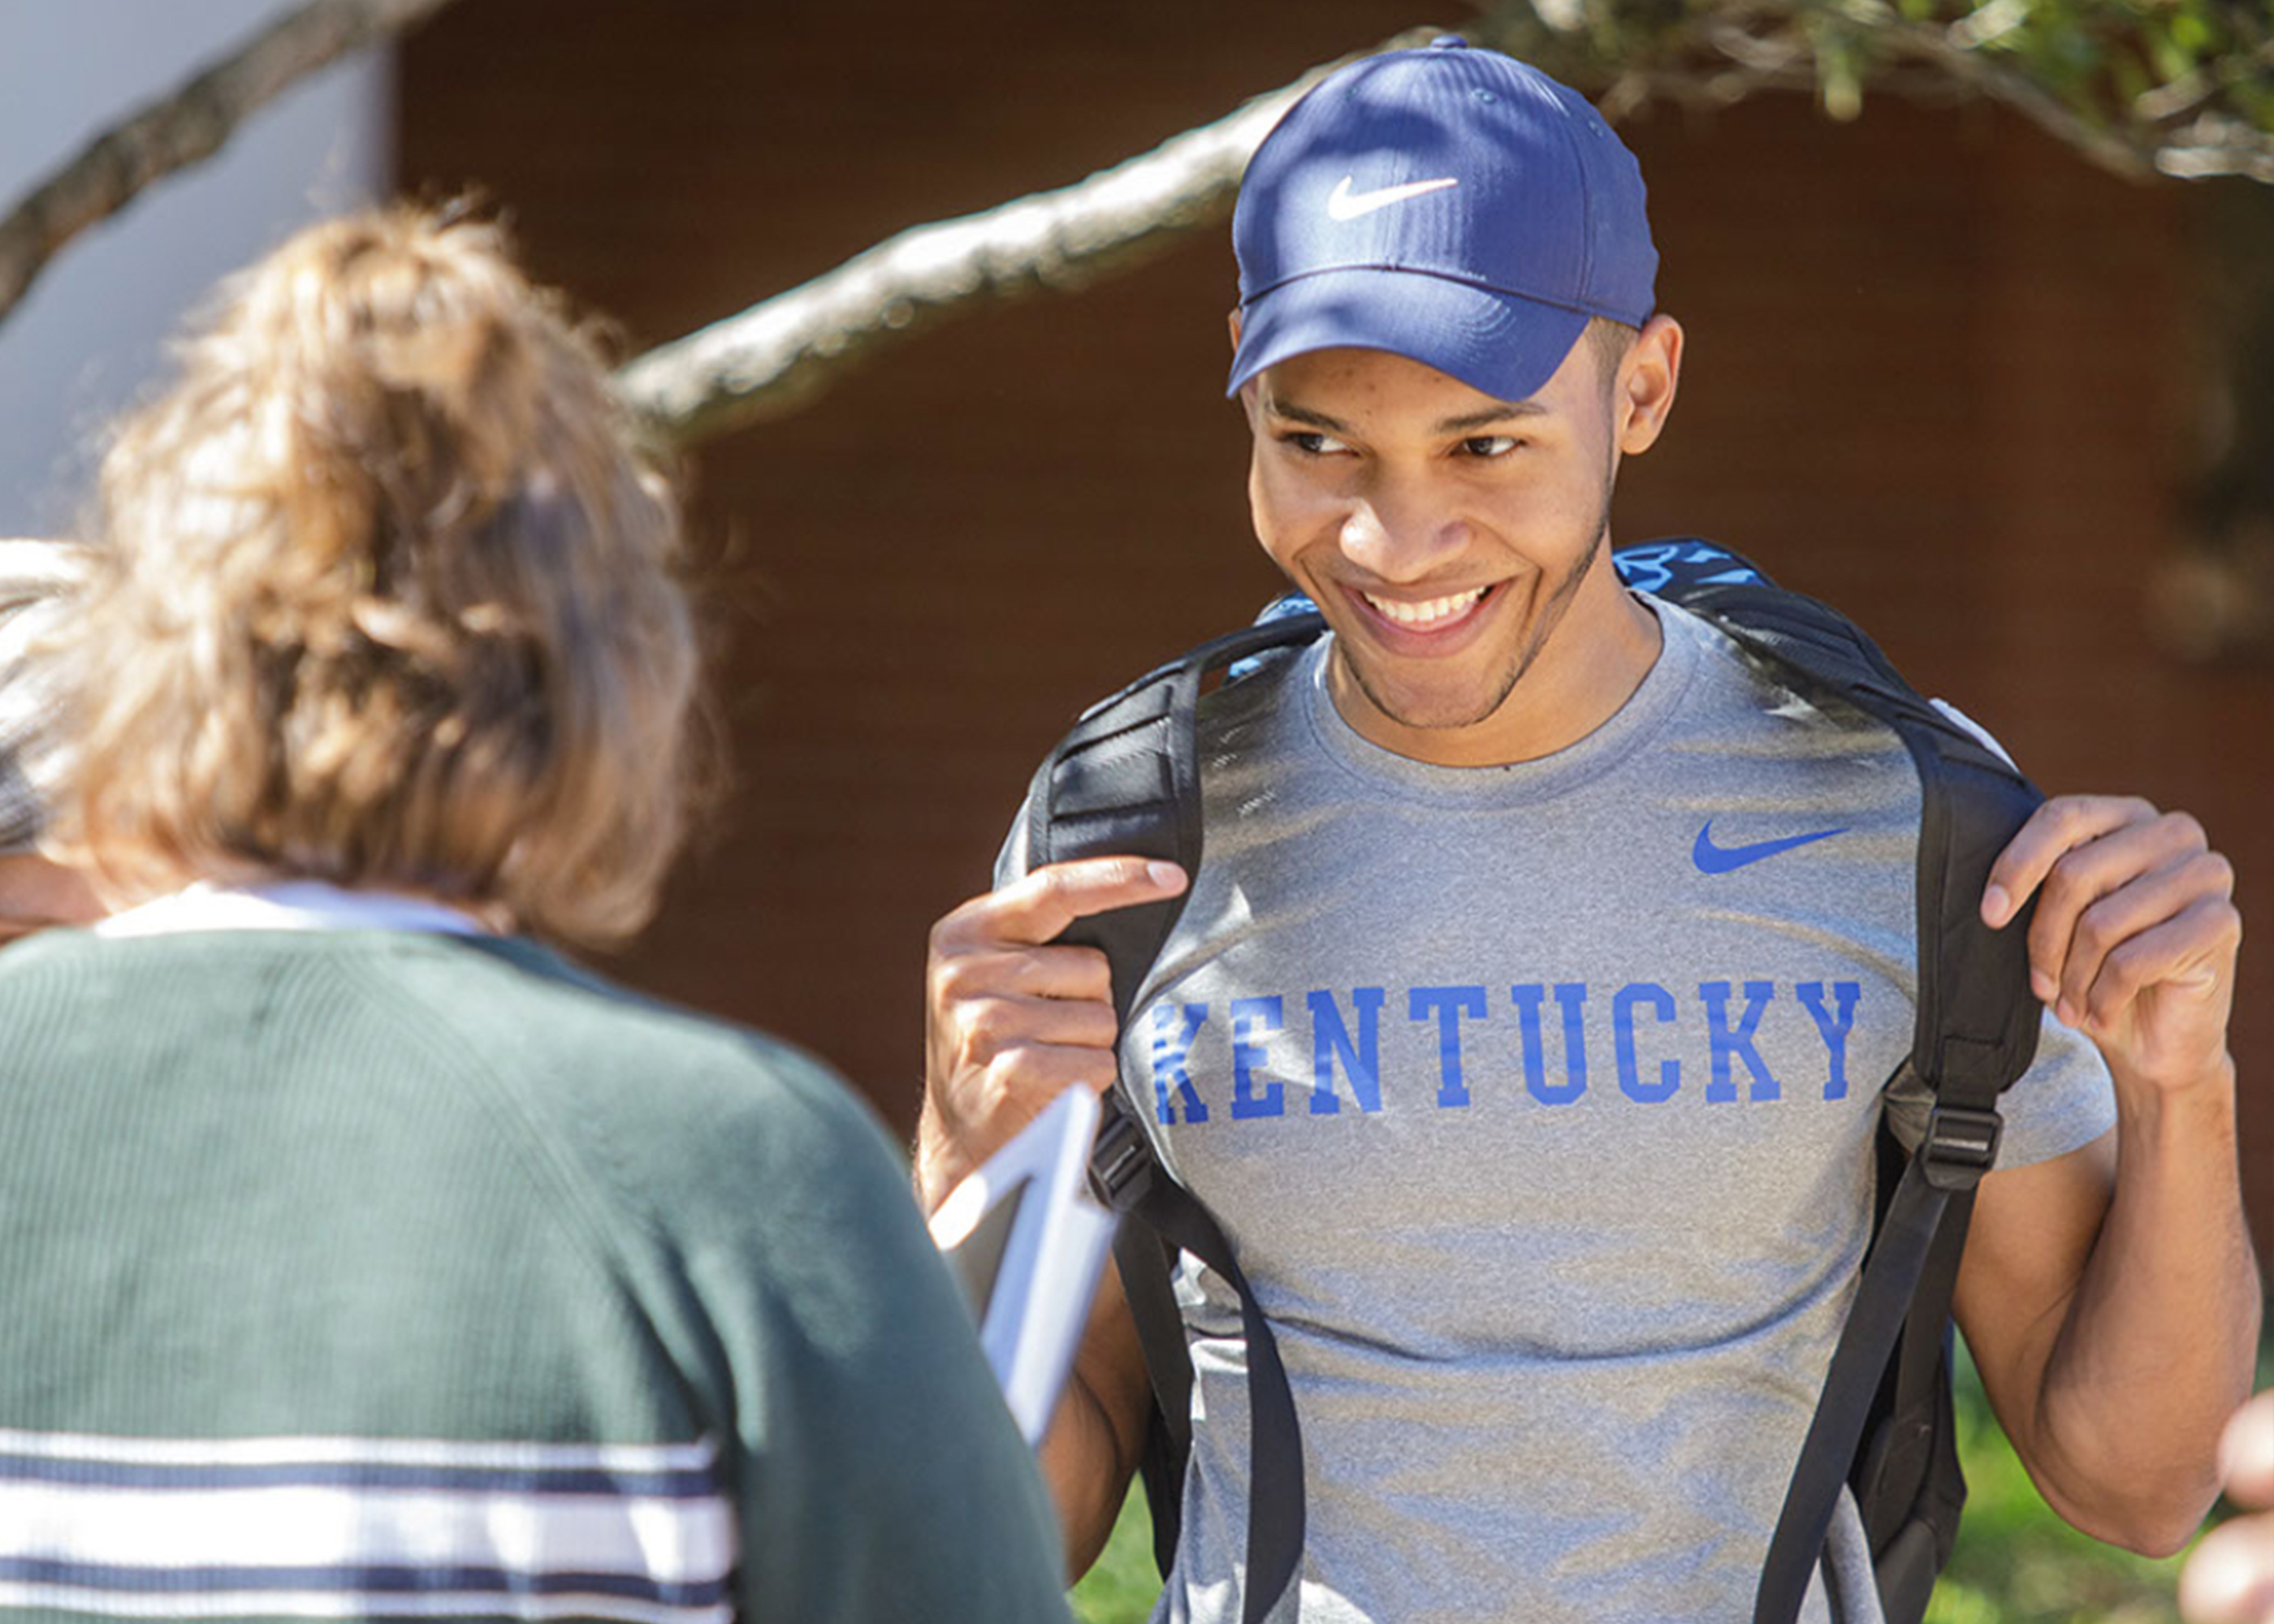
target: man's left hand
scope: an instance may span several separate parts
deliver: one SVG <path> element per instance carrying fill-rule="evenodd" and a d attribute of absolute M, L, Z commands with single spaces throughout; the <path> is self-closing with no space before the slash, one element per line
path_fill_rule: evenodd
<path fill-rule="evenodd" d="M 2230 861 L 2210 848 L 2201 823 L 2185 813 L 2165 813 L 2134 797 L 2062 796 L 2041 805 L 1994 864 L 1980 909 L 1986 923 L 2002 929 L 2034 891 L 2039 898 L 2028 937 L 2033 989 L 2063 1022 L 2093 1038 L 2119 1075 L 2159 1089 L 2177 1090 L 2228 1073 L 2226 1038 L 2240 929 Z"/>

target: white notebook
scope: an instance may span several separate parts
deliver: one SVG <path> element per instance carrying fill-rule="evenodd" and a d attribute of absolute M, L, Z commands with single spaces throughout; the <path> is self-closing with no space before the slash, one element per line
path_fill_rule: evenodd
<path fill-rule="evenodd" d="M 947 1196 L 930 1222 L 931 1236 L 966 1289 L 979 1323 L 982 1345 L 1014 1417 L 1030 1444 L 1039 1444 L 1073 1359 L 1112 1237 L 1115 1219 L 1088 1192 L 1086 1173 L 1099 1114 L 1098 1101 L 1087 1089 L 1070 1088 Z"/>

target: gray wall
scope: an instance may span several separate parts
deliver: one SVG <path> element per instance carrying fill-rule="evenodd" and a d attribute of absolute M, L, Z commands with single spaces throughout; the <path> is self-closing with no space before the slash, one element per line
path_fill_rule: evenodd
<path fill-rule="evenodd" d="M 64 531 L 80 509 L 95 432 L 160 366 L 162 340 L 216 278 L 253 258 L 305 221 L 378 196 L 391 175 L 391 62 L 384 52 L 341 64 L 297 86 L 254 117 L 217 159 L 159 184 L 122 214 L 69 244 L 0 327 L 0 535 Z M 271 0 L 8 0 L 0 9 L 0 209 L 12 204 L 107 125 L 178 83 L 289 6 Z"/>

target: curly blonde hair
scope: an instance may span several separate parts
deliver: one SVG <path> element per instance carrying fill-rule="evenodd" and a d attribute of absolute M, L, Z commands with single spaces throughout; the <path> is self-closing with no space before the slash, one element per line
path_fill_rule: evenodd
<path fill-rule="evenodd" d="M 101 468 L 94 575 L 66 642 L 59 844 L 126 899 L 203 879 L 241 883 L 290 876 L 418 892 L 509 912 L 516 927 L 583 945 L 620 941 L 647 921 L 685 829 L 699 656 L 680 564 L 680 513 L 666 480 L 635 447 L 594 342 L 513 267 L 494 227 L 396 207 L 311 227 L 224 286 L 216 312 L 183 343 L 178 380 L 123 422 Z"/>

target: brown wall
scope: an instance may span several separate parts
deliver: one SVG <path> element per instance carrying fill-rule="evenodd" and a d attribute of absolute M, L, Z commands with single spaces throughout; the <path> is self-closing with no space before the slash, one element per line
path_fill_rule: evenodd
<path fill-rule="evenodd" d="M 1627 129 L 1652 183 L 1664 301 L 1691 335 L 1683 405 L 1667 444 L 1627 471 L 1616 518 L 1622 537 L 1690 530 L 1719 537 L 1866 620 L 1906 670 L 1995 728 L 2049 787 L 2127 789 L 2196 810 L 2241 868 L 2246 914 L 2274 909 L 2274 673 L 2194 671 L 2156 654 L 2142 628 L 2150 572 L 2177 542 L 2195 405 L 2186 199 L 2111 180 L 2002 115 L 1876 102 L 1850 127 L 1782 100 L 1702 120 L 1661 114 Z M 1220 393 L 1233 272 L 1218 229 L 1141 271 L 1082 294 L 986 310 L 857 372 L 801 416 L 716 443 L 698 461 L 698 511 L 736 647 L 724 676 L 741 780 L 711 847 L 684 868 L 664 918 L 624 971 L 661 991 L 779 1030 L 834 1058 L 900 1127 L 911 1123 L 920 1079 L 920 979 L 928 921 L 979 886 L 1032 763 L 1081 703 L 1191 641 L 1245 619 L 1273 584 L 1245 529 L 1242 427 Z M 403 176 L 412 184 L 483 184 L 509 209 L 536 271 L 621 320 L 636 346 L 671 336 L 818 272 L 896 229 L 1077 178 L 1412 19 L 1402 5 L 1352 0 L 1277 8 L 1270 33 L 1224 27 L 1218 0 L 1164 0 L 1141 9 L 997 4 L 982 29 L 940 4 L 566 6 L 536 0 L 465 0 L 408 46 L 402 72 Z M 2235 1041 L 2248 1079 L 2274 1073 L 2274 958 L 2247 956 Z M 2274 1209 L 2274 1108 L 2252 1086 L 2244 1124 L 2262 1224 Z"/>

